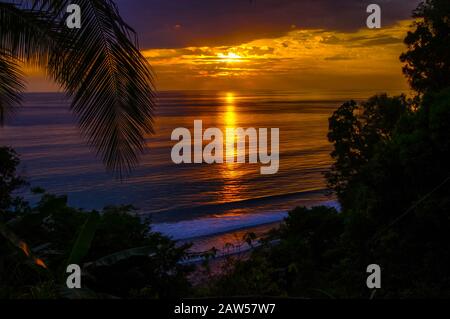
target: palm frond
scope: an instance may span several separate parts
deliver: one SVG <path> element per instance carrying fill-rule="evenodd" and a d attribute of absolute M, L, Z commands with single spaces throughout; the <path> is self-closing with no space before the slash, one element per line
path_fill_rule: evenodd
<path fill-rule="evenodd" d="M 137 43 L 132 41 L 133 30 L 124 23 L 112 1 L 96 0 L 79 0 L 78 4 L 82 10 L 82 29 L 71 32 L 69 37 L 71 48 L 62 55 L 55 56 L 49 68 L 55 78 L 64 88 L 73 99 L 72 108 L 79 120 L 80 126 L 90 145 L 94 147 L 101 156 L 107 167 L 122 176 L 138 163 L 138 156 L 145 149 L 145 137 L 153 132 L 153 122 L 155 99 L 153 77 L 149 64 L 137 48 Z"/>
<path fill-rule="evenodd" d="M 59 46 L 59 24 L 52 15 L 45 11 L 30 9 L 27 6 L 19 7 L 10 3 L 0 3 L 0 50 L 12 56 L 16 59 L 31 65 L 46 68 L 48 64 L 50 54 L 59 54 L 58 50 L 63 48 Z"/>
<path fill-rule="evenodd" d="M 0 28 L 1 32 L 0 37 L 0 125 L 3 125 L 5 118 L 13 112 L 16 106 L 20 105 L 21 95 L 25 88 L 24 79 L 24 75 L 21 69 L 20 63 L 25 61 L 29 64 L 45 67 L 48 65 L 49 55 L 51 51 L 55 52 L 57 45 L 56 37 L 54 33 L 55 27 L 53 22 L 49 15 L 44 12 L 32 10 L 25 7 L 19 8 L 12 2 L 7 3 L 0 3 Z"/>
<path fill-rule="evenodd" d="M 13 57 L 5 53 L 0 51 L 0 126 L 4 124 L 4 120 L 11 114 L 14 112 L 16 106 L 20 104 L 21 100 L 21 94 L 25 87 L 23 81 L 23 74 L 21 71 L 17 60 Z"/>
<path fill-rule="evenodd" d="M 121 177 L 129 172 L 138 163 L 139 155 L 145 150 L 146 136 L 153 133 L 153 124 L 155 101 L 155 90 L 152 71 L 147 61 L 139 51 L 134 31 L 123 21 L 114 2 L 110 0 L 80 0 L 76 2 L 82 8 L 82 28 L 71 30 L 65 26 L 66 8 L 72 2 L 68 0 L 27 0 L 0 4 L 0 48 L 18 60 L 39 65 L 45 68 L 49 76 L 59 83 L 72 99 L 72 108 L 78 119 L 81 130 L 90 145 L 95 149 L 107 167 Z"/>

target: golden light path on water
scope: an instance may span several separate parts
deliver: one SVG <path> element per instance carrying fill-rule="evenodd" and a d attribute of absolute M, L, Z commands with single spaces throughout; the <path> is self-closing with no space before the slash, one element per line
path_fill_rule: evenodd
<path fill-rule="evenodd" d="M 236 116 L 235 96 L 233 92 L 228 92 L 225 97 L 226 105 L 226 110 L 225 114 L 224 121 L 225 130 L 229 129 L 230 130 L 235 130 L 237 127 L 236 120 L 237 114 Z M 233 168 L 234 164 L 234 160 L 237 152 L 234 147 L 232 148 L 227 148 L 226 153 L 227 162 L 229 168 Z M 226 143 L 232 145 L 236 144 L 236 139 L 233 131 L 228 131 L 226 134 Z"/>
<path fill-rule="evenodd" d="M 237 152 L 236 147 L 234 147 L 230 150 L 226 149 L 226 156 L 225 163 L 222 165 L 223 169 L 221 170 L 224 182 L 223 186 L 222 199 L 225 202 L 243 199 L 239 196 L 242 192 L 242 184 L 240 178 L 240 172 L 237 170 L 238 166 L 235 162 Z M 236 101 L 237 99 L 235 93 L 231 92 L 227 92 L 223 98 L 225 102 L 224 108 L 223 121 L 224 130 L 237 128 L 237 119 L 238 115 L 236 109 Z M 235 145 L 236 141 L 236 138 L 234 134 L 225 134 L 225 144 L 231 143 Z"/>

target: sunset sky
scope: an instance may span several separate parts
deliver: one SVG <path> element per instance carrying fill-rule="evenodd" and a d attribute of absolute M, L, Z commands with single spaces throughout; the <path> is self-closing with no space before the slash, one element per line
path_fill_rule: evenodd
<path fill-rule="evenodd" d="M 405 48 L 402 41 L 411 23 L 410 15 L 420 0 L 380 0 L 376 1 L 348 0 L 229 0 L 225 1 L 211 0 L 152 0 L 148 1 L 132 0 L 118 0 L 119 9 L 124 18 L 138 33 L 143 54 L 148 58 L 155 71 L 158 90 L 183 89 L 212 89 L 227 90 L 250 89 L 305 90 L 319 92 L 325 90 L 366 90 L 397 91 L 406 89 L 406 82 L 401 73 L 401 65 L 398 58 Z M 382 8 L 382 29 L 372 30 L 366 28 L 366 6 L 371 3 L 378 3 Z M 38 72 L 29 70 L 29 91 L 51 91 L 57 89 Z"/>

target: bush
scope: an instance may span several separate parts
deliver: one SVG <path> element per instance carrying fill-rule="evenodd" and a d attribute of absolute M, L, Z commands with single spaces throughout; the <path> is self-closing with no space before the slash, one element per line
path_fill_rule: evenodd
<path fill-rule="evenodd" d="M 152 232 L 150 222 L 139 217 L 131 206 L 108 207 L 99 213 L 94 211 L 89 212 L 67 206 L 67 197 L 48 194 L 39 190 L 41 198 L 36 206 L 32 207 L 21 199 L 13 197 L 12 192 L 24 185 L 23 179 L 16 175 L 16 168 L 19 163 L 17 155 L 11 149 L 1 148 L 0 153 L 2 160 L 2 175 L 0 179 L 0 187 L 8 192 L 1 197 L 3 207 L 0 235 L 9 240 L 0 242 L 0 298 L 50 298 L 73 297 L 70 291 L 64 289 L 66 276 L 65 272 L 67 264 L 76 263 L 83 267 L 83 277 L 82 281 L 85 294 L 79 292 L 78 297 L 99 297 L 107 295 L 126 298 L 157 298 L 181 296 L 188 294 L 190 286 L 186 278 L 189 269 L 178 263 L 185 256 L 188 245 L 177 247 L 175 242 L 158 233 Z"/>

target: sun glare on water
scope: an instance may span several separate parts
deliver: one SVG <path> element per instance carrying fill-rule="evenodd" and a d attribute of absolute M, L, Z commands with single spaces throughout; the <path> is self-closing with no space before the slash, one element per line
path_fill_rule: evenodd
<path fill-rule="evenodd" d="M 227 145 L 231 144 L 232 148 L 226 150 L 227 168 L 232 171 L 235 167 L 234 160 L 237 155 L 237 151 L 235 147 L 236 142 L 236 137 L 234 131 L 237 127 L 237 118 L 236 109 L 235 94 L 231 92 L 227 92 L 225 96 L 225 103 L 226 101 L 224 116 L 224 122 L 223 124 L 226 130 L 226 141 Z"/>
<path fill-rule="evenodd" d="M 227 132 L 225 136 L 226 144 L 231 143 L 233 147 L 225 150 L 225 154 L 226 162 L 221 171 L 224 182 L 223 188 L 221 193 L 223 201 L 227 202 L 241 199 L 239 195 L 243 192 L 243 187 L 240 180 L 240 172 L 237 170 L 238 166 L 235 161 L 237 155 L 236 142 L 236 137 L 234 132 Z M 220 97 L 224 103 L 222 123 L 224 129 L 237 129 L 238 123 L 238 113 L 237 108 L 238 98 L 234 92 L 226 92 Z"/>
<path fill-rule="evenodd" d="M 226 103 L 225 124 L 224 122 L 226 128 L 235 128 L 236 124 L 235 100 L 235 94 L 231 92 L 228 92 L 225 97 Z"/>

